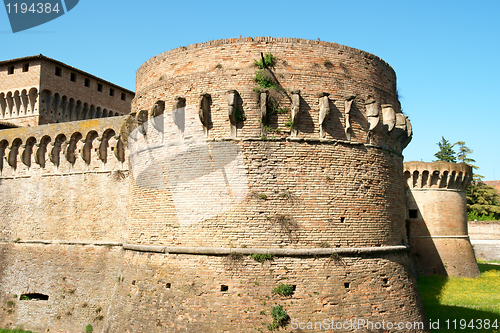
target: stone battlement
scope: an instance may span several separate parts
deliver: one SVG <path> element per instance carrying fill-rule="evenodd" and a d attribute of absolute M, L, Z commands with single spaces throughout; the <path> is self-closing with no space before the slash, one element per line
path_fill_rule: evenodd
<path fill-rule="evenodd" d="M 261 137 L 279 139 L 288 138 L 313 138 L 330 139 L 388 147 L 401 152 L 411 140 L 412 128 L 408 117 L 402 114 L 396 91 L 396 77 L 392 68 L 379 58 L 368 53 L 333 43 L 284 38 L 244 38 L 209 42 L 170 51 L 150 59 L 137 71 L 136 88 L 137 92 L 132 104 L 132 112 L 147 114 L 153 107 L 168 111 L 179 109 L 179 113 L 199 114 L 206 138 L 234 138 Z M 260 70 L 254 63 L 262 60 L 264 54 L 272 54 L 272 64 Z M 258 77 L 264 77 L 265 85 L 257 84 Z M 154 106 L 160 100 L 161 108 Z"/>
<path fill-rule="evenodd" d="M 81 121 L 11 129 L 0 131 L 0 178 L 19 177 L 29 177 L 37 175 L 63 174 L 74 173 L 108 171 L 128 169 L 128 163 L 126 163 L 126 149 L 119 135 L 120 129 L 126 116 Z"/>
<path fill-rule="evenodd" d="M 441 161 L 431 162 L 410 161 L 404 163 L 404 175 L 408 185 L 412 189 L 448 189 L 465 191 L 470 184 L 472 177 L 472 168 L 464 163 L 454 163 Z"/>

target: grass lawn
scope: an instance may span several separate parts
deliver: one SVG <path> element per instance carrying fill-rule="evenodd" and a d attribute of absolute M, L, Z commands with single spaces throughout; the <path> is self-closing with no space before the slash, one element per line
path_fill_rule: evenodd
<path fill-rule="evenodd" d="M 0 329 L 0 333 L 35 333 L 30 331 L 25 331 L 21 329 L 16 329 L 12 330 L 8 329 Z"/>
<path fill-rule="evenodd" d="M 500 333 L 500 266 L 490 262 L 478 262 L 481 273 L 480 278 L 446 278 L 438 275 L 418 278 L 417 280 L 428 321 L 434 324 L 436 328 L 431 330 L 431 332 L 479 332 Z M 486 320 L 489 320 L 489 328 L 485 328 Z M 436 326 L 439 319 L 439 330 Z M 479 329 L 481 323 L 483 328 Z"/>

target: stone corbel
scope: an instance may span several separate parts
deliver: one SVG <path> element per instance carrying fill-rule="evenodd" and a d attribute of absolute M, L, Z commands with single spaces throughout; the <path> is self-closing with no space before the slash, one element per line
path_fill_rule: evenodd
<path fill-rule="evenodd" d="M 235 90 L 229 90 L 228 93 L 228 115 L 230 122 L 230 137 L 234 139 L 237 135 L 237 122 L 236 118 L 237 100 L 237 91 Z"/>
<path fill-rule="evenodd" d="M 351 141 L 351 137 L 352 131 L 350 120 L 351 122 L 351 112 L 352 104 L 356 96 L 354 95 L 349 95 L 345 97 L 344 115 L 345 121 L 345 133 L 347 140 L 347 141 Z"/>
<path fill-rule="evenodd" d="M 11 155 L 14 148 L 15 147 L 11 146 L 5 148 L 5 154 L 4 158 L 7 163 L 11 168 L 15 168 L 15 163 L 16 161 L 12 159 Z"/>
<path fill-rule="evenodd" d="M 325 92 L 322 92 L 318 94 L 319 101 L 319 134 L 320 138 L 325 138 L 326 134 L 325 130 L 324 125 L 326 118 L 330 112 L 329 101 L 329 93 Z"/>
<path fill-rule="evenodd" d="M 396 114 L 391 104 L 382 104 L 381 106 L 382 110 L 383 126 L 384 132 L 384 136 L 383 145 L 387 147 L 387 139 L 390 134 L 392 134 L 392 132 L 395 126 L 396 122 Z"/>
<path fill-rule="evenodd" d="M 413 133 L 412 130 L 412 126 L 410 121 L 408 118 L 408 116 L 404 116 L 406 117 L 406 133 L 405 138 L 402 142 L 401 146 L 401 150 L 404 150 L 410 142 L 412 138 Z"/>
<path fill-rule="evenodd" d="M 366 109 L 366 114 L 369 126 L 366 142 L 369 144 L 371 143 L 374 129 L 376 128 L 379 123 L 380 119 L 379 114 L 379 109 L 378 105 L 374 99 L 369 99 L 366 103 L 365 105 Z"/>
<path fill-rule="evenodd" d="M 121 163 L 122 163 L 125 161 L 125 157 L 124 146 L 121 136 L 122 135 L 115 135 L 114 137 L 116 144 L 116 146 L 112 148 L 113 153 L 117 160 Z"/>
<path fill-rule="evenodd" d="M 103 145 L 103 136 L 100 137 L 98 137 L 94 139 L 100 143 L 94 149 L 95 152 L 98 159 L 102 161 L 103 163 L 106 161 L 105 150 L 104 152 L 101 148 L 102 143 Z"/>
<path fill-rule="evenodd" d="M 136 117 L 135 119 L 136 113 L 131 113 L 125 120 L 122 125 L 120 129 L 120 135 L 123 139 L 126 144 L 127 144 L 131 143 L 129 141 L 131 138 L 134 142 L 137 141 L 137 132 L 136 130 L 137 126 Z"/>
<path fill-rule="evenodd" d="M 297 128 L 300 109 L 300 90 L 293 90 L 291 99 L 292 100 L 291 111 L 291 132 L 290 136 L 293 137 L 297 137 L 298 133 L 298 126 Z"/>
<path fill-rule="evenodd" d="M 394 130 L 393 129 L 394 135 L 394 149 L 397 150 L 402 151 L 401 146 L 401 142 L 405 140 L 407 131 L 406 124 L 407 117 L 401 113 L 396 113 L 396 124 Z"/>
<path fill-rule="evenodd" d="M 186 102 L 185 98 L 179 97 L 175 97 L 174 101 L 172 114 L 173 120 L 178 129 L 179 136 L 182 141 L 184 139 L 185 123 L 185 110 Z"/>
<path fill-rule="evenodd" d="M 267 124 L 267 102 L 269 91 L 268 89 L 261 89 L 260 92 L 260 113 L 261 129 L 262 135 L 266 135 L 265 130 L 265 124 Z"/>
<path fill-rule="evenodd" d="M 160 133 L 160 143 L 163 143 L 164 139 L 164 118 L 165 102 L 160 100 L 157 100 L 149 112 L 149 122 L 150 120 L 152 126 Z"/>
<path fill-rule="evenodd" d="M 210 94 L 206 93 L 202 93 L 200 96 L 200 101 L 199 108 L 198 112 L 200 121 L 202 124 L 205 137 L 209 136 L 208 135 L 209 128 L 210 124 L 210 107 L 211 103 L 212 103 Z"/>
<path fill-rule="evenodd" d="M 138 132 L 142 134 L 145 138 L 147 138 L 148 124 L 148 111 L 146 110 L 142 110 L 138 112 L 136 116 L 137 128 Z"/>

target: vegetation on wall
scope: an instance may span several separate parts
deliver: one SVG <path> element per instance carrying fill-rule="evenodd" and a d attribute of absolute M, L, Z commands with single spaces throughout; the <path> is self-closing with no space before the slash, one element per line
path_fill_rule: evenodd
<path fill-rule="evenodd" d="M 273 293 L 283 296 L 291 296 L 294 292 L 294 286 L 292 285 L 280 283 L 277 287 L 272 290 Z"/>
<path fill-rule="evenodd" d="M 270 53 L 267 53 L 261 57 L 261 59 L 254 61 L 254 66 L 258 68 L 255 73 L 254 81 L 259 85 L 253 89 L 258 93 L 262 89 L 268 89 L 267 104 L 267 114 L 282 114 L 290 112 L 290 108 L 282 107 L 280 103 L 285 94 L 273 70 L 273 69 L 277 64 L 279 59 Z"/>
<path fill-rule="evenodd" d="M 290 318 L 288 314 L 286 312 L 281 305 L 277 305 L 271 308 L 271 315 L 273 319 L 273 322 L 267 325 L 268 330 L 272 331 L 276 330 L 280 327 L 285 327 L 288 322 L 289 322 Z"/>
<path fill-rule="evenodd" d="M 265 253 L 263 254 L 253 254 L 249 256 L 262 264 L 266 261 L 272 261 L 274 257 L 274 255 L 272 254 Z"/>

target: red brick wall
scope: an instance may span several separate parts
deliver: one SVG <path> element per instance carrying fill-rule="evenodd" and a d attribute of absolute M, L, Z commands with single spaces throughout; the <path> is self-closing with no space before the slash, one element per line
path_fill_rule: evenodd
<path fill-rule="evenodd" d="M 186 97 L 186 104 L 198 108 L 201 93 L 209 93 L 212 98 L 212 114 L 213 128 L 209 133 L 209 137 L 229 137 L 230 126 L 228 117 L 227 90 L 236 89 L 241 96 L 243 110 L 247 118 L 238 133 L 240 137 L 260 136 L 260 126 L 258 114 L 258 94 L 252 90 L 258 86 L 254 81 L 256 68 L 253 63 L 261 58 L 260 52 L 265 54 L 269 52 L 279 59 L 273 71 L 276 77 L 284 90 L 281 96 L 281 107 L 290 107 L 291 90 L 301 90 L 300 114 L 298 123 L 299 137 L 318 137 L 319 129 L 318 124 L 319 110 L 317 93 L 322 92 L 329 93 L 331 111 L 326 120 L 326 138 L 346 140 L 345 132 L 344 103 L 345 97 L 349 95 L 357 95 L 351 110 L 351 120 L 353 131 L 352 141 L 366 142 L 368 127 L 364 102 L 371 98 L 375 99 L 378 104 L 392 104 L 396 112 L 401 112 L 396 90 L 396 76 L 392 68 L 380 58 L 360 50 L 333 43 L 287 38 L 261 37 L 212 41 L 171 50 L 150 59 L 138 69 L 136 81 L 136 97 L 131 108 L 135 111 L 151 108 L 156 99 L 166 101 L 167 111 L 171 110 L 175 96 Z M 290 134 L 285 124 L 291 116 L 289 112 L 271 116 L 269 122 L 273 128 L 280 128 L 281 132 L 271 135 L 282 139 Z M 375 139 L 379 145 L 382 138 L 378 137 Z"/>

